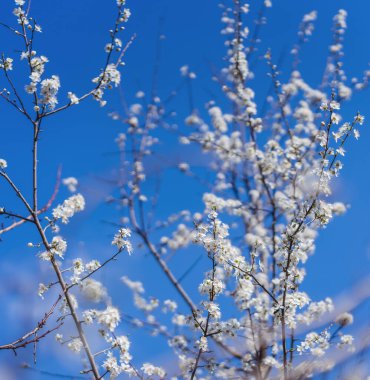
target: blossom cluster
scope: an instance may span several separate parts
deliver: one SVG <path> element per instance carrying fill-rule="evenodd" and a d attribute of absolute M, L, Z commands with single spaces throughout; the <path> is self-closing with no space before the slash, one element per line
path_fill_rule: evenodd
<path fill-rule="evenodd" d="M 129 319 L 136 328 L 150 329 L 152 333 L 166 338 L 178 361 L 178 375 L 182 378 L 237 378 L 241 373 L 247 378 L 294 378 L 303 372 L 307 377 L 331 367 L 325 357 L 344 347 L 352 349 L 356 339 L 341 331 L 354 319 L 350 313 L 336 318 L 335 305 L 331 299 L 315 300 L 304 290 L 307 260 L 314 254 L 319 233 L 337 216 L 346 213 L 347 205 L 333 199 L 333 185 L 343 166 L 342 162 L 350 138 L 360 138 L 364 117 L 358 113 L 347 119 L 340 113 L 344 102 L 350 100 L 354 91 L 365 88 L 367 84 L 366 73 L 362 83 L 358 85 L 356 80 L 348 81 L 343 68 L 343 38 L 346 28 L 346 12 L 340 9 L 333 19 L 333 43 L 330 47 L 323 85 L 314 86 L 304 79 L 299 67 L 301 51 L 314 32 L 317 12 L 313 11 L 304 16 L 298 30 L 298 42 L 292 49 L 292 69 L 288 77 L 283 80 L 270 49 L 264 56 L 273 91 L 266 101 L 267 112 L 260 109 L 252 83 L 254 75 L 249 63 L 259 46 L 260 40 L 251 41 L 250 29 L 242 21 L 251 8 L 246 1 L 222 5 L 222 34 L 225 38 L 227 64 L 216 79 L 226 100 L 211 101 L 206 104 L 204 113 L 194 106 L 181 127 L 167 120 L 166 103 L 157 96 L 149 99 L 141 90 L 137 95 L 137 101 L 128 108 L 126 117 L 116 112 L 110 116 L 125 125 L 116 140 L 122 159 L 122 170 L 126 176 L 120 182 L 119 195 L 109 201 L 122 205 L 124 223 L 130 226 L 147 251 L 151 253 L 188 308 L 188 312 L 180 312 L 180 304 L 173 309 L 171 321 L 167 320 L 159 297 L 145 297 L 144 283 L 123 276 L 122 281 L 133 292 L 133 303 L 141 316 Z M 203 196 L 204 209 L 178 211 L 152 225 L 145 219 L 151 212 L 148 204 L 158 199 L 148 196 L 146 157 L 155 153 L 159 126 L 180 135 L 179 140 L 182 145 L 192 144 L 210 161 L 207 178 L 184 159 L 175 165 L 181 173 L 208 186 Z M 182 250 L 195 250 L 194 244 L 202 248 L 209 267 L 197 284 L 199 303 L 192 299 L 167 264 L 171 257 Z M 190 87 L 197 77 L 186 64 L 179 72 Z M 196 272 L 197 261 L 184 273 Z M 316 328 L 325 318 L 330 320 L 322 329 Z M 224 350 L 233 358 L 231 363 Z M 264 6 L 268 8 L 273 4 L 265 2 Z M 263 24 L 264 18 L 256 21 Z"/>

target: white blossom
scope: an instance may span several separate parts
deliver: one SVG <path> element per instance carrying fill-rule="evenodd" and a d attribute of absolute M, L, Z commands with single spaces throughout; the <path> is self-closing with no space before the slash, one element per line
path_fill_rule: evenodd
<path fill-rule="evenodd" d="M 100 282 L 90 278 L 88 278 L 81 283 L 81 291 L 84 297 L 90 301 L 95 302 L 99 302 L 103 300 L 107 296 L 107 292 L 103 285 Z"/>
<path fill-rule="evenodd" d="M 85 202 L 84 198 L 81 194 L 77 194 L 72 196 L 63 202 L 63 204 L 57 206 L 53 211 L 53 217 L 56 219 L 62 219 L 63 224 L 64 223 L 68 223 L 70 218 L 73 217 L 76 212 L 79 212 L 83 210 L 85 206 Z"/>
<path fill-rule="evenodd" d="M 150 363 L 144 363 L 141 368 L 141 369 L 143 372 L 145 374 L 149 376 L 157 376 L 160 378 L 164 378 L 166 374 L 166 372 L 161 367 L 157 367 L 153 365 Z"/>
<path fill-rule="evenodd" d="M 67 345 L 67 346 L 71 351 L 75 353 L 79 353 L 81 350 L 83 346 L 82 341 L 78 338 L 73 338 Z"/>
<path fill-rule="evenodd" d="M 78 181 L 75 177 L 67 177 L 67 178 L 62 179 L 63 185 L 67 186 L 68 190 L 73 193 L 77 191 Z"/>
<path fill-rule="evenodd" d="M 129 229 L 125 228 L 121 228 L 115 236 L 111 244 L 115 246 L 120 250 L 126 249 L 129 254 L 131 254 L 133 250 L 132 248 L 132 244 L 131 243 L 127 238 L 131 237 L 131 232 Z"/>
<path fill-rule="evenodd" d="M 0 159 L 0 169 L 6 169 L 8 165 L 7 166 L 7 161 L 3 159 Z"/>
<path fill-rule="evenodd" d="M 42 97 L 41 102 L 46 105 L 48 105 L 50 109 L 54 109 L 58 103 L 57 97 L 56 96 L 59 90 L 60 86 L 60 81 L 58 76 L 54 75 L 49 79 L 46 79 L 41 82 L 41 93 Z"/>
<path fill-rule="evenodd" d="M 110 330 L 110 331 L 114 331 L 121 319 L 120 316 L 118 309 L 112 306 L 108 306 L 105 310 L 96 312 L 96 316 L 98 323 L 104 326 Z"/>
<path fill-rule="evenodd" d="M 44 298 L 44 296 L 43 296 L 45 292 L 49 289 L 49 287 L 42 283 L 40 283 L 38 289 L 38 294 L 43 300 Z"/>

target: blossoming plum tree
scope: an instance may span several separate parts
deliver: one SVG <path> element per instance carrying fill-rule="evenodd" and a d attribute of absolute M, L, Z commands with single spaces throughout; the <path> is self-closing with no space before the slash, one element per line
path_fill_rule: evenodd
<path fill-rule="evenodd" d="M 118 69 L 126 49 L 118 37 L 130 15 L 130 11 L 125 7 L 125 0 L 117 0 L 117 14 L 106 48 L 106 56 L 105 63 L 99 75 L 92 80 L 93 84 L 90 91 L 80 97 L 68 91 L 68 99 L 63 105 L 58 106 L 58 93 L 61 84 L 57 74 L 45 79 L 45 67 L 48 59 L 36 51 L 37 33 L 41 33 L 41 28 L 29 14 L 30 6 L 23 0 L 15 0 L 16 6 L 13 12 L 16 19 L 15 26 L 3 25 L 12 33 L 19 37 L 20 60 L 28 67 L 29 76 L 23 92 L 17 89 L 12 79 L 12 72 L 15 65 L 13 58 L 2 56 L 0 65 L 8 87 L 3 89 L 0 94 L 2 98 L 26 119 L 33 129 L 32 198 L 28 200 L 11 177 L 11 170 L 3 158 L 0 162 L 0 174 L 23 204 L 24 210 L 21 214 L 10 212 L 8 206 L 1 208 L 1 215 L 17 219 L 14 223 L 0 232 L 4 233 L 24 222 L 32 223 L 41 243 L 28 243 L 28 246 L 43 249 L 39 256 L 41 260 L 49 261 L 57 279 L 55 283 L 39 285 L 39 295 L 42 296 L 51 287 L 57 284 L 60 288 L 60 294 L 52 308 L 34 330 L 13 343 L 1 346 L 1 348 L 15 350 L 30 343 L 36 343 L 51 330 L 37 336 L 37 332 L 42 329 L 58 304 L 61 312 L 60 321 L 70 317 L 75 325 L 76 335 L 66 343 L 70 349 L 77 352 L 83 350 L 89 363 L 86 373 L 92 374 L 95 379 L 101 379 L 100 371 L 85 334 L 83 324 L 77 310 L 78 302 L 69 289 L 80 284 L 84 292 L 94 296 L 96 288 L 100 289 L 100 283 L 88 278 L 103 265 L 96 260 L 84 264 L 79 258 L 74 260 L 73 265 L 67 272 L 73 272 L 69 279 L 65 279 L 65 271 L 58 259 L 63 259 L 68 243 L 58 234 L 60 229 L 58 223 L 67 223 L 74 214 L 83 210 L 85 205 L 84 197 L 80 194 L 73 195 L 55 208 L 49 217 L 41 219 L 41 215 L 49 209 L 50 204 L 43 208 L 38 207 L 38 144 L 41 127 L 49 117 L 67 109 L 90 97 L 95 98 L 101 105 L 105 105 L 104 91 L 120 84 L 120 73 Z M 112 347 L 120 350 L 122 362 L 131 370 L 129 363 L 130 358 L 122 344 L 126 346 L 125 339 L 111 334 L 120 319 L 118 310 L 111 305 L 104 310 L 85 311 L 84 315 L 86 322 L 95 320 L 107 330 L 103 336 Z M 124 248 L 130 250 L 130 243 L 125 239 L 130 235 L 129 231 L 121 230 L 113 242 L 120 253 Z M 65 183 L 70 186 L 75 185 L 75 180 L 66 179 Z M 57 334 L 57 340 L 63 341 L 61 334 Z M 54 235 L 51 239 L 48 235 L 48 229 Z M 29 213 L 24 217 L 24 212 Z"/>
<path fill-rule="evenodd" d="M 2 56 L 1 67 L 7 87 L 0 92 L 0 96 L 33 127 L 32 198 L 28 199 L 12 178 L 12 164 L 0 158 L 0 175 L 19 199 L 25 211 L 13 212 L 13 205 L 1 205 L 0 214 L 10 223 L 1 230 L 2 234 L 28 223 L 33 224 L 37 238 L 27 245 L 39 251 L 39 258 L 48 262 L 55 274 L 55 282 L 39 285 L 39 296 L 47 297 L 50 288 L 59 286 L 59 294 L 52 307 L 35 329 L 14 342 L 0 347 L 13 350 L 38 342 L 56 330 L 56 340 L 87 359 L 83 373 L 96 380 L 107 377 L 210 379 L 217 378 L 257 379 L 301 379 L 334 369 L 337 363 L 333 352 L 342 351 L 349 355 L 354 352 L 352 336 L 345 332 L 345 327 L 354 322 L 350 313 L 335 314 L 333 301 L 328 298 L 316 301 L 300 288 L 306 274 L 305 263 L 314 252 L 317 235 L 335 216 L 346 212 L 345 204 L 330 200 L 333 179 L 340 174 L 346 143 L 351 138 L 359 139 L 364 117 L 357 112 L 350 120 L 343 120 L 339 113 L 342 104 L 350 99 L 352 92 L 367 87 L 369 74 L 365 73 L 362 81 L 352 80 L 349 84 L 343 68 L 343 38 L 346 28 L 346 12 L 340 9 L 333 19 L 333 39 L 321 85 L 317 89 L 306 82 L 299 70 L 300 51 L 314 30 L 316 11 L 305 15 L 299 28 L 297 42 L 292 51 L 292 70 L 287 81 L 282 80 L 271 49 L 266 51 L 264 58 L 274 93 L 266 99 L 265 112 L 257 104 L 251 82 L 254 74 L 248 65 L 258 46 L 258 30 L 263 24 L 265 10 L 273 5 L 266 0 L 253 36 L 244 21 L 249 11 L 249 3 L 243 0 L 228 0 L 222 7 L 222 35 L 225 40 L 227 64 L 216 78 L 224 96 L 223 102 L 208 101 L 205 116 L 194 107 L 181 128 L 167 121 L 166 103 L 154 95 L 148 98 L 141 90 L 137 94 L 137 103 L 131 105 L 125 115 L 115 112 L 111 117 L 123 123 L 123 130 L 116 139 L 120 155 L 120 178 L 109 202 L 119 205 L 123 218 L 111 244 L 118 250 L 102 263 L 96 259 L 86 262 L 76 256 L 71 267 L 64 267 L 68 244 L 62 236 L 63 226 L 78 212 L 83 212 L 85 201 L 83 195 L 76 194 L 77 180 L 71 176 L 62 181 L 73 194 L 56 206 L 52 206 L 56 193 L 45 207 L 39 208 L 38 141 L 41 126 L 51 117 L 91 97 L 105 106 L 104 91 L 120 84 L 119 66 L 131 41 L 124 46 L 119 35 L 130 15 L 124 0 L 117 0 L 117 16 L 107 44 L 105 63 L 89 92 L 81 96 L 68 91 L 68 100 L 60 106 L 57 97 L 62 82 L 57 75 L 45 76 L 47 58 L 36 51 L 37 35 L 42 29 L 29 14 L 29 8 L 24 0 L 15 0 L 16 26 L 6 25 L 9 32 L 18 36 L 21 45 L 19 59 Z M 158 193 L 146 185 L 148 158 L 154 155 L 164 129 L 178 135 L 180 144 L 194 144 L 210 160 L 211 182 L 203 196 L 204 208 L 193 213 L 180 207 L 167 218 L 154 218 Z M 174 299 L 163 293 L 149 299 L 145 295 L 145 279 L 133 279 L 124 274 L 122 281 L 132 292 L 137 315 L 132 315 L 112 305 L 108 289 L 92 277 L 99 270 L 109 271 L 109 263 L 121 253 L 138 254 L 142 250 L 151 255 L 178 296 Z M 123 315 L 129 324 L 157 335 L 168 342 L 174 362 L 166 368 L 147 362 L 140 364 L 130 353 L 130 346 L 139 343 L 116 333 Z M 186 289 L 168 262 L 168 255 L 188 249 L 201 249 L 209 264 L 203 278 L 196 278 L 198 295 Z M 30 69 L 24 91 L 16 89 L 11 76 L 19 64 L 24 64 Z M 80 310 L 74 290 L 77 286 L 92 303 L 105 301 L 106 308 Z M 89 340 L 85 330 L 86 325 L 95 325 L 106 347 L 99 351 Z M 191 179 L 209 180 L 184 161 L 177 169 Z M 75 327 L 75 336 L 64 337 L 61 324 L 71 318 Z M 181 70 L 184 82 L 192 83 L 197 76 L 185 65 Z M 58 326 L 47 328 L 49 317 L 59 309 Z"/>

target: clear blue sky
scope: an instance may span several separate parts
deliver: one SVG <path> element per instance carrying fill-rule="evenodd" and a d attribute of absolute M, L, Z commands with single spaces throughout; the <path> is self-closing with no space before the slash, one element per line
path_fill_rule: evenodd
<path fill-rule="evenodd" d="M 63 176 L 75 176 L 81 180 L 81 191 L 87 195 L 88 209 L 63 230 L 63 235 L 71 239 L 71 256 L 80 254 L 93 257 L 107 257 L 110 252 L 109 245 L 113 231 L 111 226 L 103 224 L 102 220 L 113 220 L 119 215 L 104 204 L 105 197 L 111 193 L 112 187 L 101 178 L 112 178 L 117 161 L 114 139 L 121 126 L 109 118 L 107 113 L 121 109 L 118 92 L 112 92 L 107 108 L 100 108 L 96 103 L 89 101 L 50 120 L 44 127 L 40 143 L 41 197 L 46 201 L 51 194 L 58 165 L 63 164 Z M 163 41 L 158 84 L 158 95 L 165 98 L 179 83 L 179 68 L 186 63 L 198 74 L 194 85 L 194 98 L 200 110 L 215 92 L 218 100 L 222 99 L 211 79 L 210 66 L 222 68 L 223 42 L 219 33 L 221 26 L 219 22 L 220 12 L 216 0 L 127 0 L 133 15 L 123 36 L 127 40 L 136 32 L 137 38 L 127 53 L 123 70 L 123 90 L 129 102 L 138 90 L 150 91 L 159 19 L 164 18 L 163 32 L 167 38 Z M 351 207 L 346 215 L 335 220 L 321 235 L 318 241 L 316 254 L 309 261 L 305 286 L 313 298 L 334 296 L 369 273 L 370 242 L 368 217 L 370 213 L 370 152 L 369 148 L 370 133 L 365 122 L 360 141 L 350 143 L 343 173 L 335 192 L 338 199 L 350 203 Z M 104 59 L 103 47 L 107 41 L 115 9 L 113 0 L 32 0 L 32 13 L 44 30 L 34 48 L 49 58 L 48 75 L 59 74 L 62 85 L 61 96 L 70 90 L 79 94 L 90 87 L 90 81 L 97 73 Z M 275 56 L 288 52 L 294 42 L 298 25 L 303 15 L 314 9 L 319 11 L 314 36 L 303 52 L 302 72 L 313 85 L 320 81 L 330 37 L 331 19 L 337 10 L 343 7 L 349 12 L 344 61 L 348 76 L 360 76 L 370 60 L 370 24 L 368 20 L 370 1 L 320 0 L 302 1 L 276 0 L 273 8 L 267 13 L 268 23 L 261 36 L 264 41 L 258 54 L 263 54 L 265 47 L 271 47 Z M 11 308 L 1 307 L 0 317 L 5 319 L 3 325 L 15 327 L 0 332 L 0 343 L 12 339 L 33 325 L 36 316 L 20 315 L 13 317 L 17 312 L 19 298 L 32 309 L 38 284 L 37 275 L 45 276 L 44 269 L 40 269 L 36 259 L 25 246 L 30 232 L 24 227 L 24 241 L 17 240 L 15 232 L 5 236 L 0 246 L 2 284 L 6 282 L 7 286 L 0 286 L 0 301 L 2 305 L 11 304 Z M 8 160 L 9 170 L 21 187 L 26 188 L 30 178 L 31 160 L 31 131 L 6 103 L 0 103 L 0 156 Z M 187 194 L 182 189 L 184 184 L 171 167 L 183 159 L 183 153 L 172 148 L 153 165 L 153 174 L 160 168 L 164 183 L 169 189 L 163 198 L 167 200 L 161 211 L 164 215 L 178 208 L 201 209 L 201 190 L 198 186 L 187 184 Z M 154 263 L 140 252 L 139 257 L 125 258 L 115 265 L 112 276 L 100 275 L 117 289 L 114 302 L 123 309 L 128 295 L 118 281 L 119 275 L 130 274 L 135 278 L 142 271 L 149 273 L 148 282 L 153 293 L 158 296 L 168 286 L 164 277 L 158 272 L 149 272 L 147 268 Z M 366 91 L 355 96 L 343 110 L 350 119 L 358 110 L 370 120 L 370 93 Z M 38 368 L 70 374 L 72 369 L 63 367 L 63 362 L 47 354 L 41 343 Z M 16 59 L 14 39 L 5 29 L 0 31 L 0 50 Z M 10 352 L 0 352 L 0 368 L 10 361 L 16 366 L 24 360 L 31 361 L 30 352 L 26 351 L 15 359 Z M 262 62 L 255 84 L 259 91 L 257 98 L 262 103 L 268 88 Z M 188 111 L 187 94 L 180 94 L 171 106 L 179 113 L 178 124 Z M 0 5 L 0 22 L 13 23 L 12 0 Z M 4 189 L 4 184 L 0 183 L 0 204 L 12 199 Z M 144 349 L 136 347 L 133 353 L 150 357 L 151 348 Z M 26 379 L 49 379 L 28 372 Z M 194 196 L 188 198 L 189 190 Z M 17 295 L 26 291 L 26 296 Z"/>

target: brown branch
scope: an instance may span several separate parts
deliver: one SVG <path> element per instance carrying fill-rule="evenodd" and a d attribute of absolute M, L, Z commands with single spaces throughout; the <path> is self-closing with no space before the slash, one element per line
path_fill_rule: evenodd
<path fill-rule="evenodd" d="M 57 172 L 57 177 L 53 193 L 49 200 L 48 201 L 44 206 L 44 207 L 37 211 L 37 215 L 39 215 L 46 212 L 52 205 L 59 191 L 60 184 L 61 180 L 61 175 L 62 171 L 60 166 Z M 6 214 L 10 216 L 14 216 L 19 218 L 22 219 L 16 222 L 15 222 L 9 226 L 0 230 L 0 235 L 9 231 L 21 225 L 26 222 L 33 222 L 33 217 L 34 216 L 30 215 L 24 218 L 20 216 L 6 212 L 3 213 Z"/>
<path fill-rule="evenodd" d="M 11 343 L 3 345 L 0 345 L 0 350 L 13 350 L 16 355 L 17 348 L 24 348 L 28 345 L 34 343 L 34 344 L 38 342 L 43 338 L 59 328 L 63 323 L 63 322 L 60 323 L 55 327 L 46 331 L 41 335 L 37 335 L 37 332 L 41 330 L 45 326 L 47 321 L 54 311 L 57 305 L 61 299 L 61 295 L 59 295 L 58 298 L 54 303 L 51 308 L 44 316 L 42 319 L 33 330 L 27 333 L 18 339 Z M 29 338 L 32 337 L 34 338 Z"/>

